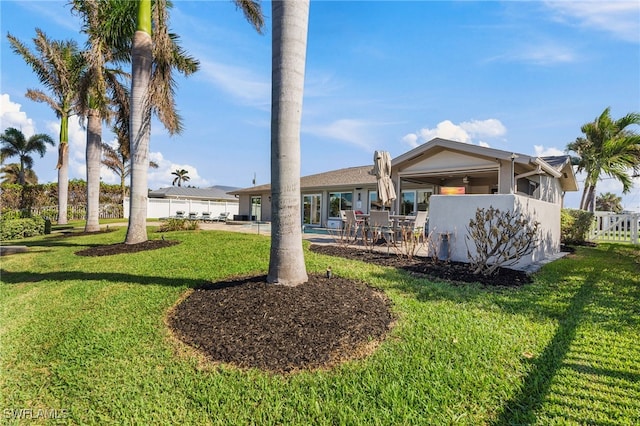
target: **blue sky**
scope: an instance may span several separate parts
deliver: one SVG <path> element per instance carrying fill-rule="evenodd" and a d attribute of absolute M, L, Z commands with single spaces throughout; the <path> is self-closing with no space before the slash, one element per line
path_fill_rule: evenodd
<path fill-rule="evenodd" d="M 416 1 L 311 1 L 305 91 L 301 140 L 302 175 L 372 163 L 373 150 L 387 150 L 394 157 L 437 136 L 524 154 L 558 155 L 580 134 L 581 125 L 596 118 L 609 105 L 614 119 L 640 110 L 640 1 L 577 2 L 464 1 L 452 2 Z M 152 189 L 171 185 L 173 169 L 188 169 L 192 185 L 202 187 L 214 185 L 251 186 L 254 175 L 258 184 L 270 182 L 270 130 L 271 4 L 263 2 L 267 23 L 264 36 L 256 33 L 231 1 L 174 1 L 170 26 L 182 39 L 182 46 L 201 61 L 201 71 L 188 78 L 179 78 L 177 100 L 186 131 L 171 138 L 157 122 L 152 125 L 151 156 L 162 167 L 150 171 L 149 184 Z M 50 108 L 24 98 L 27 88 L 40 88 L 39 82 L 21 58 L 12 53 L 6 39 L 7 32 L 30 44 L 37 26 L 54 39 L 73 38 L 84 44 L 77 18 L 72 16 L 65 1 L 1 1 L 1 24 L 0 131 L 10 126 L 22 128 L 25 134 L 45 132 L 57 139 L 58 123 Z M 85 133 L 75 122 L 71 138 L 71 178 L 85 178 L 84 159 Z M 37 159 L 34 168 L 41 182 L 56 181 L 56 151 L 52 147 L 43 159 Z M 636 179 L 633 191 L 623 197 L 624 208 L 640 211 L 640 179 Z M 609 178 L 600 182 L 597 191 L 621 194 L 621 186 Z M 580 193 L 570 193 L 565 200 L 568 207 L 578 206 Z M 104 170 L 102 180 L 115 184 L 116 177 Z M 113 135 L 104 131 L 103 140 L 113 142 Z"/>

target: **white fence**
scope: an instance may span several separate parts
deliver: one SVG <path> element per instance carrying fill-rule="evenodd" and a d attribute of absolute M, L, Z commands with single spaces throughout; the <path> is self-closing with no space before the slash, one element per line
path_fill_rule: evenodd
<path fill-rule="evenodd" d="M 616 214 L 609 212 L 594 212 L 594 223 L 589 233 L 588 239 L 592 241 L 627 242 L 635 244 L 640 244 L 639 236 L 640 220 L 640 213 Z"/>
<path fill-rule="evenodd" d="M 148 198 L 147 218 L 162 218 L 176 216 L 176 212 L 181 211 L 186 215 L 190 213 L 196 213 L 199 217 L 204 212 L 209 212 L 212 217 L 216 217 L 223 213 L 229 213 L 229 217 L 233 219 L 233 215 L 237 215 L 239 210 L 239 203 L 231 201 L 225 202 L 208 201 L 204 200 Z M 124 198 L 124 217 L 129 218 L 129 198 Z"/>

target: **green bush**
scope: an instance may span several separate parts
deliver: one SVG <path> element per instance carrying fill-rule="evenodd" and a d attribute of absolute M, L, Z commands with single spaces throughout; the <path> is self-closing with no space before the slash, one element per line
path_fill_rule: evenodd
<path fill-rule="evenodd" d="M 14 240 L 39 235 L 43 235 L 45 232 L 45 220 L 41 217 L 37 216 L 32 218 L 10 219 L 4 219 L 0 221 L 0 240 L 5 241 Z"/>
<path fill-rule="evenodd" d="M 158 232 L 180 231 L 185 230 L 196 230 L 198 227 L 198 223 L 196 220 L 192 220 L 175 218 L 169 218 L 161 223 Z"/>
<path fill-rule="evenodd" d="M 593 213 L 587 211 L 575 209 L 562 209 L 561 214 L 561 242 L 565 244 L 584 244 L 586 241 L 588 233 L 593 223 Z"/>

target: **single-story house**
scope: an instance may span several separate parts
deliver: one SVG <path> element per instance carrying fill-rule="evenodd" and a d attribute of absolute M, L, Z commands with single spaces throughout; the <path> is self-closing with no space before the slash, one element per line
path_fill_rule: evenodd
<path fill-rule="evenodd" d="M 209 213 L 211 217 L 216 217 L 223 213 L 228 213 L 232 216 L 238 214 L 239 201 L 237 197 L 228 193 L 240 188 L 220 185 L 205 188 L 185 187 L 172 186 L 149 191 L 148 195 L 147 218 L 155 218 L 174 217 L 178 212 L 182 212 L 186 215 L 190 213 L 196 213 L 199 217 L 203 213 Z M 129 198 L 124 198 L 124 209 L 125 217 L 128 217 L 129 211 Z"/>
<path fill-rule="evenodd" d="M 391 160 L 391 176 L 397 196 L 390 208 L 392 213 L 407 215 L 423 209 L 429 212 L 429 230 L 436 234 L 449 236 L 449 256 L 452 260 L 467 261 L 467 251 L 464 235 L 470 220 L 478 207 L 491 207 L 520 211 L 541 223 L 542 244 L 525 262 L 540 260 L 560 250 L 560 212 L 565 192 L 579 190 L 569 156 L 538 157 L 443 139 L 436 138 Z M 332 228 L 341 226 L 340 210 L 358 210 L 365 213 L 381 207 L 378 201 L 376 176 L 370 174 L 374 161 L 369 165 L 348 168 L 301 177 L 302 224 L 306 226 L 320 226 Z M 229 192 L 239 198 L 239 213 L 257 220 L 269 221 L 271 217 L 270 185 L 266 184 Z"/>
<path fill-rule="evenodd" d="M 150 198 L 175 199 L 188 199 L 205 201 L 221 201 L 219 202 L 230 201 L 237 202 L 237 198 L 228 193 L 241 188 L 219 185 L 205 188 L 174 186 L 167 187 L 156 190 L 149 191 L 148 196 Z"/>

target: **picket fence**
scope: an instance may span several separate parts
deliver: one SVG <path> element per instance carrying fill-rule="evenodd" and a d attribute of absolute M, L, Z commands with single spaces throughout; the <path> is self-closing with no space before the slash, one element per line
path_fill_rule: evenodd
<path fill-rule="evenodd" d="M 617 214 L 610 212 L 595 212 L 593 225 L 590 230 L 588 239 L 595 242 L 599 241 L 606 242 L 629 242 L 635 244 L 640 244 L 639 232 L 640 224 L 640 213 L 629 213 Z"/>

